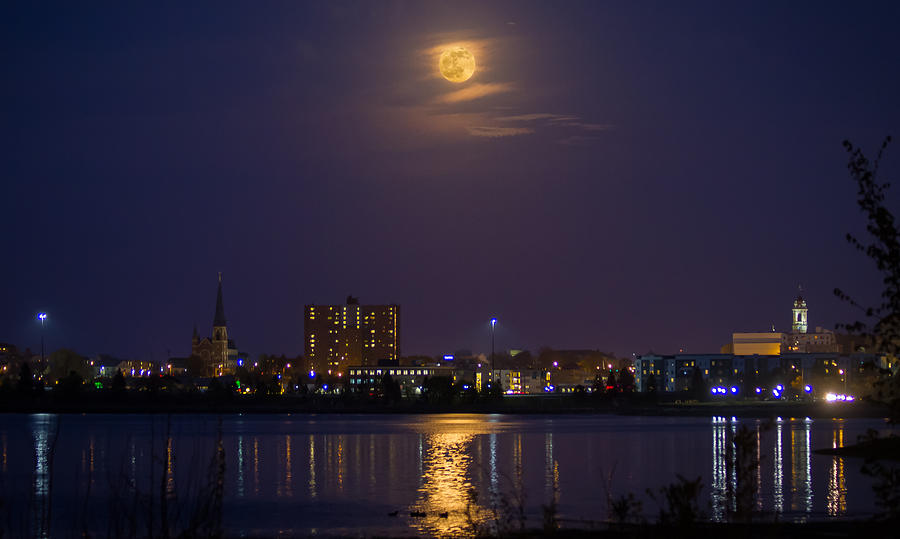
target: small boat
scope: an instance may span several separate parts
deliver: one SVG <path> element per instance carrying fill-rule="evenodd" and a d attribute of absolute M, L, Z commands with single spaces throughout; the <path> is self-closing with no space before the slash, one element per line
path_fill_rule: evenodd
<path fill-rule="evenodd" d="M 410 517 L 421 518 L 426 516 L 426 512 L 420 511 L 411 511 L 410 513 Z"/>

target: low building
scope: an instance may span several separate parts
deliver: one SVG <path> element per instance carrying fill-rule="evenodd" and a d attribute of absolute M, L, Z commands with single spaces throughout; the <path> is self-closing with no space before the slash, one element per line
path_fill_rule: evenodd
<path fill-rule="evenodd" d="M 498 380 L 506 394 L 515 395 L 540 394 L 546 392 L 546 388 L 551 386 L 549 372 L 537 369 L 529 369 L 525 370 L 517 369 L 502 369 L 500 370 L 494 370 L 494 379 Z"/>
<path fill-rule="evenodd" d="M 635 388 L 637 392 L 679 392 L 693 389 L 693 382 L 696 378 L 695 369 L 706 387 L 736 387 L 739 394 L 746 395 L 758 387 L 770 389 L 766 384 L 792 382 L 798 392 L 808 385 L 816 390 L 837 390 L 856 384 L 871 366 L 881 365 L 881 358 L 873 354 L 857 354 L 847 355 L 821 352 L 817 353 L 789 353 L 773 355 L 701 354 L 646 355 L 637 356 L 634 362 L 635 372 Z"/>
<path fill-rule="evenodd" d="M 454 367 L 450 366 L 435 367 L 409 366 L 384 366 L 352 366 L 348 368 L 347 387 L 348 391 L 373 393 L 379 391 L 384 376 L 388 375 L 400 385 L 401 395 L 405 397 L 417 396 L 422 393 L 422 387 L 426 378 L 442 376 L 451 378 L 455 384 L 458 380 Z"/>
<path fill-rule="evenodd" d="M 565 393 L 574 392 L 580 387 L 586 390 L 592 389 L 597 374 L 580 368 L 553 368 L 546 371 L 547 385 L 551 391 Z"/>
<path fill-rule="evenodd" d="M 114 370 L 103 366 L 102 372 L 105 373 L 101 376 L 114 376 L 117 370 L 121 370 L 124 376 L 129 377 L 148 376 L 161 374 L 160 366 L 150 361 L 134 360 L 121 360 Z"/>
<path fill-rule="evenodd" d="M 785 340 L 785 334 L 778 332 L 737 332 L 732 334 L 732 342 L 731 353 L 738 355 L 777 355 L 781 353 L 783 344 Z"/>

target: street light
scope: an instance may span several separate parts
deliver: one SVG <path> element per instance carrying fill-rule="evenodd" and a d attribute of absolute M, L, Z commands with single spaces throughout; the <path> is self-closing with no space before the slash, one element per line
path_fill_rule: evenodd
<path fill-rule="evenodd" d="M 492 318 L 490 322 L 491 324 L 491 359 L 490 366 L 491 370 L 490 377 L 490 385 L 492 385 L 494 378 L 494 345 L 495 341 L 494 336 L 494 330 L 497 322 L 497 318 Z"/>
<path fill-rule="evenodd" d="M 37 316 L 41 323 L 41 362 L 43 366 L 44 360 L 44 323 L 48 315 L 44 312 L 40 312 Z"/>

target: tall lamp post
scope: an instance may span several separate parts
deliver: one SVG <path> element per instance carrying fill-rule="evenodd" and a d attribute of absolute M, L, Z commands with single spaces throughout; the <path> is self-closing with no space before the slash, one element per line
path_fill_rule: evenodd
<path fill-rule="evenodd" d="M 47 317 L 47 313 L 41 311 L 37 316 L 41 323 L 41 369 L 43 369 L 45 364 L 44 341 L 44 323 Z"/>
<path fill-rule="evenodd" d="M 43 364 L 44 358 L 44 323 L 48 315 L 44 312 L 40 312 L 37 316 L 41 323 L 41 360 Z"/>
<path fill-rule="evenodd" d="M 497 318 L 492 318 L 490 322 L 491 324 L 491 358 L 490 367 L 491 371 L 490 376 L 490 386 L 492 387 L 494 380 L 494 341 L 495 343 L 494 334 L 494 330 L 497 322 Z"/>

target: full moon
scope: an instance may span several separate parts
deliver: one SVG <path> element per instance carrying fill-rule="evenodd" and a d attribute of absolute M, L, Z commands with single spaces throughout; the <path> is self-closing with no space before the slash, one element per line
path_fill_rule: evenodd
<path fill-rule="evenodd" d="M 450 49 L 444 50 L 441 54 L 439 62 L 439 69 L 442 76 L 449 81 L 456 83 L 464 82 L 470 78 L 474 74 L 476 65 L 474 56 L 465 47 L 458 47 Z"/>

